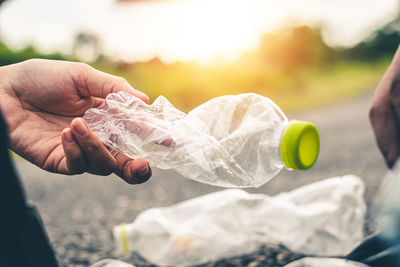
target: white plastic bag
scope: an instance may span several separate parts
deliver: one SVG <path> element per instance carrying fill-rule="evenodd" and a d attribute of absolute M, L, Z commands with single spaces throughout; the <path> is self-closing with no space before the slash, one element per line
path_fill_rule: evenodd
<path fill-rule="evenodd" d="M 290 263 L 284 266 L 285 267 L 368 267 L 368 266 L 362 263 L 360 263 L 343 259 L 335 258 L 319 258 L 307 257 Z"/>
<path fill-rule="evenodd" d="M 396 164 L 388 172 L 381 184 L 379 190 L 375 199 L 375 202 L 373 207 L 374 223 L 375 228 L 379 230 L 384 237 L 397 243 L 400 239 L 400 204 L 400 160 L 397 160 Z"/>
<path fill-rule="evenodd" d="M 132 265 L 122 261 L 111 259 L 104 259 L 90 266 L 91 267 L 136 267 Z"/>
<path fill-rule="evenodd" d="M 363 234 L 362 230 L 366 208 L 363 198 L 364 186 L 363 182 L 356 176 L 349 175 L 324 180 L 319 182 L 304 186 L 290 192 L 271 197 L 261 194 L 250 194 L 242 190 L 236 189 L 225 190 L 188 200 L 170 207 L 150 209 L 141 213 L 133 223 L 114 227 L 113 232 L 117 248 L 121 252 L 136 251 L 151 262 L 163 266 L 192 265 L 255 252 L 262 244 L 281 244 L 295 252 L 311 255 L 326 256 L 337 256 L 347 254 L 362 240 Z"/>

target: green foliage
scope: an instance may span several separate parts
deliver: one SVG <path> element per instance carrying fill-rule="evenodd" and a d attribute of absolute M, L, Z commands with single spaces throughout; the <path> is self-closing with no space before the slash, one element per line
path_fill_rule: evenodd
<path fill-rule="evenodd" d="M 35 58 L 55 59 L 60 60 L 64 60 L 69 59 L 69 58 L 58 53 L 48 54 L 43 54 L 36 51 L 33 46 L 28 46 L 21 50 L 17 51 L 12 50 L 5 45 L 5 44 L 0 42 L 0 66 L 2 66 L 17 63 L 28 59 Z"/>
<path fill-rule="evenodd" d="M 385 57 L 389 57 L 393 55 L 399 45 L 400 39 L 400 17 L 399 17 L 376 31 L 368 38 L 356 46 L 345 51 L 342 52 L 345 58 L 355 59 L 364 61 L 368 61 L 375 60 Z"/>

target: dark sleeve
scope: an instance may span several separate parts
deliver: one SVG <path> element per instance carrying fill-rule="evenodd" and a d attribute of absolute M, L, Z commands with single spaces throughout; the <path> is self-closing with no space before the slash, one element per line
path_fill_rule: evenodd
<path fill-rule="evenodd" d="M 55 254 L 50 244 L 39 215 L 36 209 L 31 205 L 27 204 L 23 188 L 11 160 L 8 148 L 8 142 L 6 126 L 0 110 L 0 217 L 0 266 L 45 266 L 58 266 Z"/>

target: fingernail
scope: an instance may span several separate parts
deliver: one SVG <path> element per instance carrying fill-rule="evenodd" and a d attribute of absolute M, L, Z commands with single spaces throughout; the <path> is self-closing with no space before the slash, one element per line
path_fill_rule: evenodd
<path fill-rule="evenodd" d="M 149 170 L 149 164 L 147 163 L 142 169 L 138 170 L 138 174 L 141 176 L 146 176 L 148 174 Z"/>
<path fill-rule="evenodd" d="M 73 143 L 74 141 L 74 139 L 70 131 L 70 129 L 66 130 L 63 132 L 64 139 L 69 143 Z"/>
<path fill-rule="evenodd" d="M 149 100 L 149 97 L 145 94 L 142 92 L 135 89 L 133 89 L 137 94 L 141 96 L 142 99 L 146 102 L 150 101 Z"/>
<path fill-rule="evenodd" d="M 82 136 L 85 136 L 87 133 L 87 127 L 83 120 L 81 119 L 76 119 L 78 120 L 74 120 L 73 124 L 73 128 Z"/>

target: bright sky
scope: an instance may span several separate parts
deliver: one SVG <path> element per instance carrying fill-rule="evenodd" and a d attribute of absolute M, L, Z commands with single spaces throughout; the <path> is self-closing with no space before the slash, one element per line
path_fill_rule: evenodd
<path fill-rule="evenodd" d="M 31 42 L 43 52 L 63 51 L 71 52 L 74 35 L 82 29 L 98 34 L 101 39 L 103 48 L 107 54 L 126 60 L 145 60 L 158 55 L 165 61 L 184 60 L 195 60 L 201 62 L 207 62 L 215 58 L 235 59 L 242 51 L 256 47 L 261 35 L 291 21 L 324 25 L 324 36 L 328 43 L 336 45 L 351 45 L 365 37 L 372 31 L 394 18 L 398 13 L 400 0 L 202 0 L 140 1 L 129 4 L 121 4 L 114 0 L 10 0 L 5 3 L 0 11 L 0 35 L 12 47 L 21 47 Z"/>

